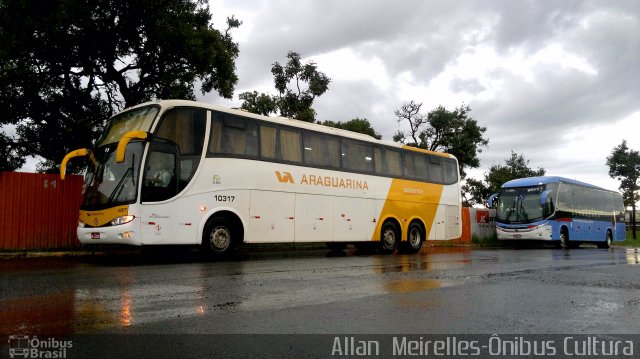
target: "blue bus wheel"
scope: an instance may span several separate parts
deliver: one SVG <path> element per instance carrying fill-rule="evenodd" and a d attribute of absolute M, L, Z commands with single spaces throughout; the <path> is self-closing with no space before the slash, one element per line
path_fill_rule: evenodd
<path fill-rule="evenodd" d="M 567 230 L 562 230 L 560 234 L 560 245 L 561 245 L 563 249 L 569 249 L 570 247 L 568 235 L 566 231 Z"/>
<path fill-rule="evenodd" d="M 598 242 L 597 245 L 598 248 L 606 249 L 611 247 L 612 241 L 612 235 L 610 231 L 607 231 L 606 238 L 604 242 Z"/>

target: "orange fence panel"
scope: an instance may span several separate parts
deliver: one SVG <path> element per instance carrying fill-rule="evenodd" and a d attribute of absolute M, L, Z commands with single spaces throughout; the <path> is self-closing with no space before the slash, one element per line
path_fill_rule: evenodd
<path fill-rule="evenodd" d="M 461 242 L 464 243 L 471 243 L 471 233 L 470 212 L 470 208 L 466 207 L 462 207 L 461 219 L 462 221 L 462 231 Z"/>

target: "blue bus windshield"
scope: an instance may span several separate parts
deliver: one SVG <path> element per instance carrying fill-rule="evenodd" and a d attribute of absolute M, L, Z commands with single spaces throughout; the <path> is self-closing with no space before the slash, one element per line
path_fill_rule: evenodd
<path fill-rule="evenodd" d="M 534 186 L 532 187 L 508 188 L 502 188 L 499 196 L 496 217 L 497 221 L 503 223 L 521 224 L 534 222 L 543 219 L 543 207 L 540 201 L 540 197 L 546 186 Z"/>

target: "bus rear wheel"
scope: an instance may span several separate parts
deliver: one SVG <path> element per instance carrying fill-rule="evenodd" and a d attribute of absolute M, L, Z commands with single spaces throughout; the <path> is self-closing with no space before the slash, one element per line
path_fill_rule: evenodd
<path fill-rule="evenodd" d="M 381 253 L 386 254 L 394 252 L 398 246 L 400 240 L 400 236 L 397 227 L 393 222 L 387 221 L 382 226 L 381 230 L 380 251 Z"/>
<path fill-rule="evenodd" d="M 418 252 L 421 248 L 424 242 L 424 233 L 425 233 L 420 224 L 414 222 L 410 224 L 408 231 L 408 236 L 407 241 L 400 243 L 399 249 L 404 253 L 414 253 Z"/>
<path fill-rule="evenodd" d="M 242 241 L 242 236 L 241 229 L 231 221 L 223 217 L 217 217 L 210 220 L 205 227 L 202 244 L 203 250 L 217 257 L 233 255 L 237 254 L 240 248 Z"/>

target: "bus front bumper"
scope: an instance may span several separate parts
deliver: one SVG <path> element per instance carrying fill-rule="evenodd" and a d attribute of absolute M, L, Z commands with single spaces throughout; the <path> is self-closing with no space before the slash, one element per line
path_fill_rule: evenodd
<path fill-rule="evenodd" d="M 537 226 L 517 227 L 509 227 L 501 225 L 496 225 L 497 238 L 501 240 L 552 240 L 552 229 L 551 225 L 545 223 Z"/>
<path fill-rule="evenodd" d="M 95 244 L 110 244 L 143 245 L 140 236 L 140 219 L 137 218 L 128 223 L 116 226 L 102 227 L 77 227 L 77 236 L 82 245 Z"/>

